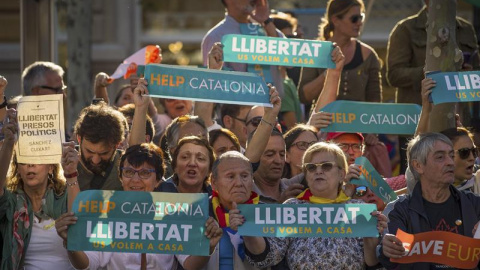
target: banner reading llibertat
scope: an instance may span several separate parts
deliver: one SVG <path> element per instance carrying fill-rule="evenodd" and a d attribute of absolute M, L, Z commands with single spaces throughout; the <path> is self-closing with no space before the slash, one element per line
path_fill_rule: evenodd
<path fill-rule="evenodd" d="M 185 67 L 157 64 L 150 64 L 145 66 L 145 78 L 148 82 L 148 88 L 150 96 L 175 99 L 181 99 L 210 102 L 247 105 L 257 105 L 271 107 L 269 92 L 269 88 L 260 76 L 245 72 L 240 72 L 216 70 L 200 68 Z"/>
<path fill-rule="evenodd" d="M 224 62 L 236 62 L 254 64 L 273 65 L 307 67 L 324 68 L 336 68 L 335 64 L 331 59 L 331 53 L 334 48 L 332 42 L 326 41 L 281 38 L 262 36 L 241 35 L 235 34 L 231 34 L 222 36 L 223 52 Z"/>
<path fill-rule="evenodd" d="M 68 250 L 84 250 L 114 252 L 182 254 L 209 256 L 209 241 L 204 234 L 205 224 L 208 217 L 208 195 L 200 193 L 192 194 L 154 192 L 113 191 L 91 190 L 80 192 L 77 196 L 73 205 L 72 210 L 78 218 L 77 223 L 69 227 L 68 234 Z"/>
<path fill-rule="evenodd" d="M 465 72 L 430 72 L 426 74 L 426 77 L 431 78 L 436 82 L 436 86 L 432 90 L 431 96 L 434 104 L 454 102 L 469 102 L 480 101 L 480 71 L 469 71 Z"/>
<path fill-rule="evenodd" d="M 18 163 L 35 164 L 55 164 L 61 162 L 62 150 L 62 143 L 65 142 L 64 121 L 63 98 L 62 94 L 56 95 L 30 96 L 22 97 L 18 103 L 17 107 L 18 133 L 18 142 L 16 145 L 16 157 Z"/>
<path fill-rule="evenodd" d="M 333 237 L 337 238 L 356 237 L 378 237 L 378 232 L 376 228 L 377 219 L 369 214 L 376 210 L 376 205 L 372 204 L 239 204 L 238 208 L 244 216 L 246 220 L 244 224 L 238 227 L 238 234 L 246 236 L 285 237 L 300 237 L 304 238 L 313 237 Z"/>

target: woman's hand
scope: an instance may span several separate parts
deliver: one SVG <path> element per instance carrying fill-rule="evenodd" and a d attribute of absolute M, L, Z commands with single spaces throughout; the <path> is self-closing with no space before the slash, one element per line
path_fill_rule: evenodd
<path fill-rule="evenodd" d="M 353 179 L 357 179 L 359 178 L 361 174 L 361 170 L 359 165 L 355 164 L 350 164 L 352 165 L 349 165 L 346 176 L 345 177 L 345 182 L 348 183 Z"/>
<path fill-rule="evenodd" d="M 212 254 L 220 240 L 222 236 L 223 232 L 223 230 L 219 227 L 217 222 L 211 217 L 209 217 L 206 222 L 205 225 L 205 235 L 210 241 L 210 254 Z"/>
<path fill-rule="evenodd" d="M 68 230 L 68 226 L 71 225 L 75 224 L 78 219 L 72 212 L 71 212 L 61 215 L 55 222 L 55 227 L 58 235 L 65 241 L 67 241 Z"/>
<path fill-rule="evenodd" d="M 134 96 L 133 98 L 136 109 L 141 107 L 147 109 L 150 103 L 150 96 L 148 96 L 149 93 L 147 88 L 148 82 L 143 78 L 138 78 L 138 83 L 134 90 Z"/>
<path fill-rule="evenodd" d="M 245 223 L 245 219 L 244 217 L 237 208 L 237 205 L 234 201 L 232 204 L 232 208 L 229 212 L 229 220 L 230 228 L 235 231 L 239 230 L 238 229 L 238 226 L 243 225 L 244 221 Z"/>
<path fill-rule="evenodd" d="M 319 130 L 327 127 L 332 123 L 333 117 L 333 113 L 325 112 L 322 111 L 318 112 L 314 112 L 311 116 L 308 123 L 309 125 L 313 126 Z"/>
<path fill-rule="evenodd" d="M 208 54 L 208 60 L 207 65 L 209 69 L 214 69 L 221 70 L 223 66 L 223 49 L 224 45 L 220 42 L 216 42 L 212 47 L 209 53 Z"/>
<path fill-rule="evenodd" d="M 65 174 L 71 174 L 76 172 L 77 171 L 77 167 L 79 160 L 79 153 L 75 148 L 75 142 L 71 141 L 72 142 L 67 142 L 62 144 L 63 148 L 62 155 L 61 163 Z"/>
<path fill-rule="evenodd" d="M 7 114 L 4 120 L 4 124 L 2 130 L 3 135 L 4 133 L 4 142 L 15 143 L 18 138 L 17 134 L 18 134 L 17 113 L 15 109 L 7 109 Z"/>
<path fill-rule="evenodd" d="M 333 43 L 334 48 L 331 54 L 332 60 L 335 64 L 336 66 L 334 70 L 337 71 L 341 72 L 344 66 L 345 61 L 345 57 L 339 46 L 335 43 Z"/>

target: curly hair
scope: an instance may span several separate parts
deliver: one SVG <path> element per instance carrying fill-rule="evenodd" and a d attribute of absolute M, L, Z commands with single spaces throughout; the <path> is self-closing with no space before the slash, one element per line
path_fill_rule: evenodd
<path fill-rule="evenodd" d="M 156 174 L 156 178 L 157 182 L 161 180 L 164 177 L 165 167 L 163 151 L 159 147 L 152 143 L 142 143 L 142 144 L 130 146 L 121 157 L 120 165 L 121 169 L 126 161 L 134 167 L 138 167 L 146 163 L 155 168 Z M 120 169 L 119 172 L 119 177 L 122 178 L 122 170 Z"/>
<path fill-rule="evenodd" d="M 60 164 L 59 163 L 55 164 L 48 164 L 53 167 L 53 171 L 51 175 L 49 175 L 48 180 L 48 186 L 53 188 L 54 192 L 57 196 L 61 195 L 65 192 L 66 186 L 66 180 L 63 175 L 63 170 Z M 7 181 L 6 186 L 9 191 L 14 192 L 18 190 L 24 190 L 24 184 L 23 180 L 18 172 L 18 163 L 16 158 L 16 154 L 14 152 L 12 159 L 7 177 Z"/>
<path fill-rule="evenodd" d="M 121 113 L 105 103 L 103 102 L 98 104 L 86 107 L 81 111 L 80 115 L 75 124 L 74 129 L 75 134 L 88 141 L 95 144 L 101 142 L 114 147 L 124 140 L 126 118 Z"/>
<path fill-rule="evenodd" d="M 323 18 L 321 18 L 321 22 L 319 26 L 319 33 L 318 40 L 328 40 L 333 36 L 334 26 L 331 20 L 331 18 L 335 16 L 341 18 L 346 13 L 347 13 L 350 8 L 356 6 L 360 6 L 362 13 L 365 8 L 362 0 L 329 0 L 327 4 L 327 8 L 325 14 Z"/>

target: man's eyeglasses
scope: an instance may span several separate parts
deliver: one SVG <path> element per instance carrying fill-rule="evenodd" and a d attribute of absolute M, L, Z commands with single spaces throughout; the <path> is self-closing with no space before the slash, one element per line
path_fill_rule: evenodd
<path fill-rule="evenodd" d="M 296 146 L 299 150 L 306 150 L 312 145 L 316 143 L 316 141 L 309 142 L 303 141 L 299 141 L 294 143 L 293 142 L 292 146 Z"/>
<path fill-rule="evenodd" d="M 463 148 L 456 150 L 456 151 L 461 159 L 465 159 L 469 158 L 471 152 L 474 158 L 476 158 L 478 157 L 478 148 L 474 147 L 470 148 Z"/>
<path fill-rule="evenodd" d="M 361 22 L 363 22 L 365 17 L 365 14 L 364 13 L 360 13 L 362 14 L 352 15 L 350 18 L 351 23 L 354 24 L 355 24 L 360 21 Z"/>
<path fill-rule="evenodd" d="M 355 190 L 354 196 L 358 197 L 362 197 L 366 195 L 368 190 L 368 187 L 364 186 L 357 186 Z"/>
<path fill-rule="evenodd" d="M 316 172 L 317 168 L 319 167 L 321 168 L 323 172 L 327 172 L 331 170 L 334 167 L 335 163 L 336 162 L 325 162 L 321 163 L 308 163 L 304 164 L 304 168 L 309 172 L 312 173 Z"/>
<path fill-rule="evenodd" d="M 135 175 L 136 173 L 142 179 L 148 179 L 151 175 L 153 173 L 157 171 L 154 169 L 144 169 L 136 170 L 132 168 L 126 167 L 122 167 L 121 169 L 123 174 L 122 175 L 123 177 L 128 178 L 133 178 Z"/>
<path fill-rule="evenodd" d="M 236 120 L 240 121 L 246 124 L 246 119 L 242 119 L 234 116 L 230 116 L 232 115 L 229 116 Z"/>
<path fill-rule="evenodd" d="M 251 124 L 255 127 L 258 127 L 261 121 L 262 117 L 263 116 L 258 116 L 254 117 L 247 121 L 246 123 L 247 127 L 250 123 Z"/>
<path fill-rule="evenodd" d="M 63 93 L 67 88 L 67 86 L 56 87 L 52 87 L 43 85 L 39 86 L 38 87 L 51 90 L 58 94 L 59 93 Z"/>
<path fill-rule="evenodd" d="M 355 152 L 361 151 L 363 145 L 361 144 L 349 144 L 341 143 L 337 145 L 341 148 L 342 151 L 347 152 L 350 148 Z"/>

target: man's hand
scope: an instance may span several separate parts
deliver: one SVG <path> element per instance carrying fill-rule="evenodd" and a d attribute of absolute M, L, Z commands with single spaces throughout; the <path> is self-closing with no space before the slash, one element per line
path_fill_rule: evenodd
<path fill-rule="evenodd" d="M 208 64 L 207 64 L 209 69 L 214 69 L 221 70 L 223 66 L 223 46 L 220 42 L 216 42 L 212 47 L 208 55 Z"/>
<path fill-rule="evenodd" d="M 282 203 L 287 200 L 291 198 L 295 198 L 297 196 L 305 190 L 305 188 L 302 184 L 298 183 L 296 183 L 291 185 L 281 193 L 281 195 L 279 203 Z"/>
<path fill-rule="evenodd" d="M 133 98 L 135 106 L 136 107 L 140 108 L 140 107 L 144 108 L 148 108 L 150 101 L 150 96 L 148 96 L 149 93 L 147 87 L 148 83 L 144 78 L 140 78 L 136 87 L 134 90 L 134 98 Z"/>
<path fill-rule="evenodd" d="M 256 3 L 255 8 L 250 16 L 256 21 L 259 23 L 262 23 L 269 18 L 270 14 L 270 12 L 268 0 L 256 0 Z"/>
<path fill-rule="evenodd" d="M 384 255 L 389 258 L 401 258 L 405 253 L 405 249 L 403 246 L 402 242 L 394 235 L 390 234 L 386 234 L 383 238 L 382 240 L 383 250 Z"/>

